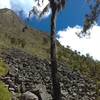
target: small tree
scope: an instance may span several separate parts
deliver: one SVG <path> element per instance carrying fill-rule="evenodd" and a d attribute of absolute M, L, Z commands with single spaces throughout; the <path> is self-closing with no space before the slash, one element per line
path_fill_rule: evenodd
<path fill-rule="evenodd" d="M 51 20 L 51 73 L 52 77 L 53 91 L 53 100 L 61 100 L 61 92 L 59 80 L 57 76 L 58 76 L 57 73 L 57 65 L 56 52 L 57 54 L 56 49 L 56 21 L 57 13 L 63 8 L 65 4 L 65 0 L 50 0 L 50 7 L 52 11 Z"/>

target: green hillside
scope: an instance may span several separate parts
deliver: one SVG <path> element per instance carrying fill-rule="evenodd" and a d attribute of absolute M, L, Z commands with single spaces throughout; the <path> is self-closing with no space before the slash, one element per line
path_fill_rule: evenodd
<path fill-rule="evenodd" d="M 26 26 L 17 16 L 14 12 L 8 9 L 4 9 L 0 10 L 0 19 L 3 19 L 1 20 L 0 21 L 0 52 L 1 52 L 10 48 L 17 48 L 29 53 L 38 57 L 42 59 L 48 59 L 49 62 L 50 58 L 50 55 L 49 57 L 50 49 L 50 39 L 47 33 L 41 32 L 35 29 L 32 29 Z M 75 51 L 73 51 L 68 47 L 64 48 L 66 47 L 61 46 L 59 42 L 57 40 L 57 57 L 58 61 L 66 64 L 71 68 L 74 70 L 79 71 L 83 74 L 91 78 L 97 82 L 97 86 L 98 86 L 100 85 L 100 62 L 98 61 L 93 60 L 93 58 L 87 54 L 87 56 L 82 55 L 81 56 L 79 52 Z M 97 91 L 100 92 L 100 89 L 97 87 Z M 2 70 L 1 68 L 0 70 Z"/>
<path fill-rule="evenodd" d="M 35 55 L 43 59 L 50 59 L 49 52 L 50 54 L 50 40 L 48 35 L 46 34 L 48 33 L 41 32 L 35 29 L 32 29 L 26 26 L 16 14 L 12 11 L 8 9 L 1 9 L 0 12 L 0 19 L 3 19 L 1 20 L 0 21 L 0 51 L 10 48 L 17 48 L 27 52 L 33 55 Z M 98 61 L 94 61 L 90 55 L 89 57 L 88 53 L 86 57 L 84 55 L 80 56 L 80 53 L 76 51 L 72 51 L 69 47 L 65 48 L 63 46 L 62 47 L 58 41 L 57 42 L 57 56 L 58 60 L 69 65 L 72 69 L 76 70 L 80 70 L 84 75 L 85 72 L 85 75 L 94 76 L 92 77 L 96 76 L 96 77 L 100 74 L 99 71 L 100 62 Z"/>

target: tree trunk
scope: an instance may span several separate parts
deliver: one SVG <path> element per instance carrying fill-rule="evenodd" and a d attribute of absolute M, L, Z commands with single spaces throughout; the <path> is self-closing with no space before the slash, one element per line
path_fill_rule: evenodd
<path fill-rule="evenodd" d="M 51 74 L 53 89 L 53 100 L 61 100 L 61 93 L 59 80 L 57 74 L 57 65 L 56 52 L 57 52 L 56 49 L 56 21 L 57 11 L 53 9 L 52 8 L 51 22 Z"/>

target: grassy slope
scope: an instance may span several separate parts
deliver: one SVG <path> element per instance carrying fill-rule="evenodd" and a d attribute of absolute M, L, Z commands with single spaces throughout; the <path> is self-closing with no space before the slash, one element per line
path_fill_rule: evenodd
<path fill-rule="evenodd" d="M 6 86 L 5 88 L 5 84 L 1 81 L 0 82 L 0 100 L 11 100 L 11 94 L 8 90 Z M 2 60 L 0 60 L 0 77 L 5 75 L 7 73 L 8 69 Z"/>

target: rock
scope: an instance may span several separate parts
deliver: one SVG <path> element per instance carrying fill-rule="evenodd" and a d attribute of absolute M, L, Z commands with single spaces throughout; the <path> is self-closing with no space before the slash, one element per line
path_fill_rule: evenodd
<path fill-rule="evenodd" d="M 15 91 L 20 94 L 21 93 L 26 93 L 24 92 L 29 91 L 34 94 L 37 95 L 39 100 L 41 100 L 40 98 L 42 98 L 42 100 L 49 100 L 51 99 L 52 100 L 51 93 L 52 95 L 52 87 L 51 78 L 50 63 L 46 60 L 42 60 L 36 57 L 17 49 L 10 49 L 6 51 L 8 52 L 3 53 L 2 57 L 3 57 L 5 61 L 9 66 L 9 73 L 4 80 L 6 81 L 4 82 L 8 84 L 10 88 L 16 89 L 17 87 L 18 91 L 19 92 Z M 90 81 L 87 77 L 82 75 L 80 72 L 72 71 L 68 66 L 63 63 L 64 64 L 58 64 L 58 75 L 61 87 L 61 89 L 63 97 L 64 100 L 95 100 L 96 96 L 96 84 L 92 81 Z M 34 91 L 34 87 L 33 89 L 34 86 L 37 91 Z M 50 97 L 50 99 L 48 98 Z"/>
<path fill-rule="evenodd" d="M 15 89 L 13 88 L 8 88 L 10 92 L 11 91 L 15 91 Z"/>
<path fill-rule="evenodd" d="M 11 91 L 12 95 L 12 99 L 10 100 L 18 100 L 16 96 L 16 93 L 13 91 Z"/>
<path fill-rule="evenodd" d="M 46 86 L 41 84 L 37 84 L 39 85 L 36 85 L 36 89 L 38 89 L 37 92 L 37 96 L 40 95 L 39 98 L 40 96 L 39 100 L 48 100 L 52 99 L 51 95 L 47 93 Z"/>
<path fill-rule="evenodd" d="M 26 89 L 23 81 L 20 86 L 20 92 L 23 93 L 24 93 Z"/>
<path fill-rule="evenodd" d="M 19 100 L 15 97 L 11 97 L 13 98 L 10 100 Z"/>
<path fill-rule="evenodd" d="M 7 82 L 8 82 L 9 88 L 13 88 L 16 92 L 17 91 L 17 87 L 12 80 L 9 79 Z"/>
<path fill-rule="evenodd" d="M 38 97 L 33 93 L 28 91 L 24 93 L 23 93 L 20 100 L 39 100 Z"/>
<path fill-rule="evenodd" d="M 7 84 L 5 84 L 5 87 L 8 88 L 10 86 Z"/>

